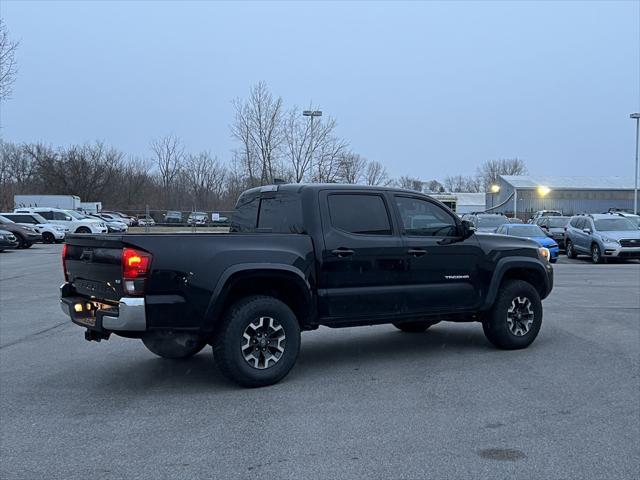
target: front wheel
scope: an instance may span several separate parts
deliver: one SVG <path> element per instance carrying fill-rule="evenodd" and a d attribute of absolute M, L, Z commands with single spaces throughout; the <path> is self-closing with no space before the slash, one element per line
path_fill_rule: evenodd
<path fill-rule="evenodd" d="M 567 239 L 566 246 L 566 254 L 568 258 L 573 259 L 577 258 L 577 255 L 574 249 L 574 247 L 572 241 L 568 240 Z"/>
<path fill-rule="evenodd" d="M 53 234 L 50 232 L 44 232 L 42 235 L 44 243 L 51 244 L 55 242 L 55 238 Z"/>
<path fill-rule="evenodd" d="M 603 259 L 599 245 L 594 243 L 591 248 L 591 254 L 592 262 L 595 264 L 599 264 L 603 263 Z"/>
<path fill-rule="evenodd" d="M 530 283 L 519 280 L 512 280 L 503 284 L 492 308 L 488 313 L 483 322 L 483 328 L 486 338 L 495 346 L 502 349 L 520 349 L 528 347 L 535 339 L 541 327 L 543 314 L 542 305 L 538 292 Z"/>
<path fill-rule="evenodd" d="M 80 227 L 74 232 L 77 233 L 82 234 L 86 234 L 91 233 L 91 230 L 87 227 Z"/>
<path fill-rule="evenodd" d="M 146 348 L 158 356 L 169 359 L 182 359 L 191 357 L 201 351 L 207 343 L 196 335 L 171 331 L 158 331 L 147 334 L 141 339 Z"/>
<path fill-rule="evenodd" d="M 427 321 L 410 321 L 412 322 L 393 323 L 394 327 L 404 332 L 411 333 L 421 333 L 425 331 L 435 323 Z"/>
<path fill-rule="evenodd" d="M 300 328 L 296 316 L 286 304 L 276 298 L 267 296 L 250 296 L 235 303 L 225 314 L 214 338 L 213 351 L 215 361 L 223 375 L 242 386 L 251 387 L 259 387 L 274 384 L 286 376 L 296 362 L 300 346 Z"/>

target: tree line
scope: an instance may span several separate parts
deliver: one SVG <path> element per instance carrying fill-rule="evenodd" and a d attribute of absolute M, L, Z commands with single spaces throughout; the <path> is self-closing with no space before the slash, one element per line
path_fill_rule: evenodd
<path fill-rule="evenodd" d="M 171 133 L 150 141 L 148 154 L 142 158 L 128 156 L 123 152 L 102 142 L 57 148 L 41 143 L 23 143 L 1 142 L 0 147 L 0 207 L 4 210 L 12 208 L 14 194 L 76 194 L 84 201 L 101 201 L 105 208 L 142 212 L 147 204 L 153 209 L 223 211 L 232 209 L 236 198 L 245 189 L 278 181 L 364 184 L 378 186 L 394 186 L 424 192 L 464 191 L 483 192 L 502 174 L 526 174 L 526 167 L 520 159 L 494 160 L 484 162 L 474 175 L 446 177 L 443 182 L 408 176 L 391 178 L 384 164 L 376 160 L 369 160 L 349 148 L 349 142 L 338 135 L 336 120 L 329 116 L 307 117 L 298 106 L 286 110 L 283 99 L 272 94 L 264 82 L 252 86 L 248 98 L 234 100 L 234 117 L 229 129 L 236 145 L 228 162 L 224 162 L 209 151 L 188 152 L 181 138 Z M 318 107 L 310 106 L 310 110 L 316 111 Z"/>

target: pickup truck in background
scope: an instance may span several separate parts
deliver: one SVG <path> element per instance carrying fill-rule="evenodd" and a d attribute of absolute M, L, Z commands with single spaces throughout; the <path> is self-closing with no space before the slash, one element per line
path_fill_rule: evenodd
<path fill-rule="evenodd" d="M 543 321 L 542 300 L 549 295 L 554 282 L 548 251 L 529 239 L 478 233 L 441 203 L 425 195 L 398 189 L 347 185 L 297 184 L 264 186 L 248 190 L 239 197 L 229 233 L 92 235 L 69 235 L 63 250 L 63 267 L 66 281 L 61 288 L 61 307 L 74 323 L 86 328 L 85 339 L 100 341 L 114 335 L 140 339 L 151 352 L 166 358 L 187 358 L 212 344 L 215 361 L 224 375 L 245 387 L 270 385 L 282 379 L 294 366 L 300 347 L 300 332 L 321 326 L 340 327 L 391 323 L 403 332 L 422 332 L 440 321 L 481 322 L 487 340 L 500 349 L 526 348 L 536 337 Z"/>

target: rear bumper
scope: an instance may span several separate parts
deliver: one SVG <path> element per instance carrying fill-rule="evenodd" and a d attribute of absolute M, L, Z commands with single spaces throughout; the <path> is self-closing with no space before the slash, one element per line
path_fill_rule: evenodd
<path fill-rule="evenodd" d="M 69 316 L 72 322 L 87 329 L 98 332 L 107 336 L 112 332 L 143 332 L 147 330 L 147 323 L 144 298 L 138 297 L 122 297 L 117 304 L 113 305 L 104 304 L 94 299 L 77 294 L 72 284 L 66 283 L 61 286 L 61 308 L 64 313 Z"/>

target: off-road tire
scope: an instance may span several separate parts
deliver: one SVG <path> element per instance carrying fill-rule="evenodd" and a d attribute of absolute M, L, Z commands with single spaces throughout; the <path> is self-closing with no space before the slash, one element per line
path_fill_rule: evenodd
<path fill-rule="evenodd" d="M 206 341 L 192 334 L 170 331 L 148 332 L 142 339 L 142 342 L 149 351 L 163 358 L 170 359 L 185 359 L 193 356 L 202 350 L 206 346 Z"/>
<path fill-rule="evenodd" d="M 535 340 L 542 325 L 543 310 L 539 294 L 535 287 L 526 281 L 518 280 L 506 280 L 501 286 L 493 306 L 482 322 L 484 332 L 487 339 L 497 348 L 509 350 L 526 348 Z M 508 316 L 510 308 L 515 304 L 520 305 L 522 299 L 527 299 L 528 309 L 533 313 L 533 320 L 524 334 L 514 333 L 513 329 L 509 324 Z M 524 329 L 520 329 L 520 333 L 524 332 Z M 517 323 L 512 320 L 512 324 Z"/>
<path fill-rule="evenodd" d="M 285 303 L 273 297 L 257 295 L 244 298 L 232 305 L 225 313 L 219 326 L 214 334 L 213 349 L 214 359 L 222 374 L 233 382 L 246 387 L 260 387 L 275 384 L 287 375 L 296 362 L 300 346 L 300 326 L 294 313 Z M 271 364 L 267 361 L 267 366 L 261 368 L 252 366 L 245 356 L 246 352 L 243 348 L 244 336 L 251 325 L 263 319 L 272 319 L 284 332 L 283 350 L 278 360 Z"/>

